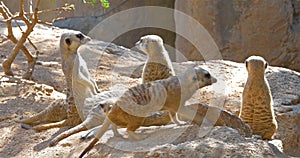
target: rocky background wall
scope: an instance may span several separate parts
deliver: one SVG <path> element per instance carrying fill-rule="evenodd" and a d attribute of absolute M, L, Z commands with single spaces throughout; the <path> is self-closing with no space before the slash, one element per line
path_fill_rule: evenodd
<path fill-rule="evenodd" d="M 175 4 L 175 8 L 193 17 L 207 29 L 217 44 L 221 52 L 224 59 L 242 62 L 250 55 L 259 55 L 268 60 L 271 65 L 281 66 L 300 71 L 300 26 L 299 22 L 300 8 L 300 0 L 255 0 L 243 1 L 221 0 L 188 0 L 186 1 L 176 0 Z M 192 60 L 201 60 L 202 58 L 197 50 L 182 37 L 176 37 L 176 48 L 180 51 L 185 53 Z M 182 19 L 176 19 L 179 24 Z"/>
<path fill-rule="evenodd" d="M 94 7 L 87 4 L 83 4 L 80 0 L 56 0 L 54 4 L 49 0 L 44 0 L 41 4 L 40 10 L 47 9 L 52 9 L 60 7 L 66 4 L 74 4 L 76 10 L 69 12 L 56 12 L 44 14 L 41 14 L 40 17 L 42 20 L 49 21 L 56 19 L 53 24 L 58 27 L 72 29 L 81 31 L 86 34 L 91 30 L 99 23 L 104 19 L 121 11 L 127 10 L 127 9 L 145 6 L 157 6 L 170 8 L 174 8 L 175 0 L 149 0 L 145 1 L 139 0 L 109 0 L 110 4 L 110 8 L 104 10 L 100 3 L 96 3 Z M 174 48 L 175 37 L 175 33 L 161 29 L 155 28 L 143 28 L 141 29 L 132 30 L 119 36 L 117 39 L 113 40 L 114 43 L 120 45 L 130 48 L 132 48 L 141 36 L 148 34 L 156 34 L 161 36 L 164 38 L 164 42 Z M 13 8 L 12 13 L 18 11 L 18 7 L 13 7 L 18 5 L 20 0 L 4 0 L 4 3 L 8 5 L 9 8 Z M 173 14 L 168 14 L 166 15 L 161 15 L 157 18 L 164 19 L 168 19 L 171 26 L 175 29 L 175 24 Z M 100 36 L 94 36 L 99 40 L 106 41 L 107 37 L 98 38 Z M 105 33 L 109 32 L 111 28 L 107 28 Z M 28 3 L 25 3 L 25 8 L 28 7 Z M 170 52 L 173 51 L 169 49 Z M 34 4 L 35 0 L 33 0 Z"/>

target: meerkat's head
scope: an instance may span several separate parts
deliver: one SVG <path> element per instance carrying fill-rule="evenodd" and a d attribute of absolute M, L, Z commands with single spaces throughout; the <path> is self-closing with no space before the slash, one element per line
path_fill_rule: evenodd
<path fill-rule="evenodd" d="M 79 31 L 69 31 L 65 33 L 64 32 L 61 36 L 60 43 L 60 48 L 69 52 L 77 52 L 78 47 L 90 41 L 91 39 L 91 38 L 85 35 Z"/>
<path fill-rule="evenodd" d="M 190 68 L 182 75 L 187 79 L 185 80 L 191 81 L 194 85 L 195 83 L 199 86 L 197 87 L 200 88 L 211 85 L 212 84 L 217 82 L 217 79 L 211 75 L 208 71 L 199 67 L 192 67 L 194 68 Z"/>
<path fill-rule="evenodd" d="M 152 51 L 162 51 L 163 48 L 164 50 L 163 42 L 162 38 L 160 36 L 156 35 L 147 35 L 142 37 L 141 37 L 139 41 L 136 44 L 137 48 L 141 50 L 146 53 L 146 54 L 151 55 Z"/>
<path fill-rule="evenodd" d="M 251 56 L 245 60 L 245 63 L 248 73 L 264 73 L 266 68 L 268 67 L 268 63 L 263 57 L 257 56 Z"/>

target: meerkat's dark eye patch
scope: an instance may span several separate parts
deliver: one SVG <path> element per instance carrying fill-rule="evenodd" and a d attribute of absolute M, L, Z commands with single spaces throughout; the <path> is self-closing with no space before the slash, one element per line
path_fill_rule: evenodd
<path fill-rule="evenodd" d="M 246 68 L 248 67 L 248 62 L 246 61 L 245 60 Z"/>
<path fill-rule="evenodd" d="M 210 78 L 211 76 L 209 72 L 205 72 L 205 78 Z"/>
<path fill-rule="evenodd" d="M 75 36 L 81 40 L 85 37 L 81 34 L 78 34 Z"/>
<path fill-rule="evenodd" d="M 267 68 L 269 64 L 268 63 L 267 61 L 265 64 L 265 70 Z"/>
<path fill-rule="evenodd" d="M 67 45 L 71 45 L 72 42 L 71 41 L 68 37 L 66 40 L 65 38 L 65 41 Z"/>

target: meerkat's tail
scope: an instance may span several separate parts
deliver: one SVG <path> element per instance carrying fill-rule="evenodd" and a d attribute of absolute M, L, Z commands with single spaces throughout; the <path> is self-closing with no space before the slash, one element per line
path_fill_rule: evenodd
<path fill-rule="evenodd" d="M 220 116 L 217 122 L 216 121 L 216 125 L 221 126 L 225 126 L 230 127 L 239 131 L 239 133 L 247 137 L 251 137 L 252 135 L 252 131 L 249 125 L 245 123 L 242 119 L 237 116 L 237 115 L 229 113 L 229 112 L 222 110 L 220 114 Z"/>
<path fill-rule="evenodd" d="M 248 125 L 243 121 L 236 115 L 221 109 L 216 107 L 209 106 L 205 104 L 191 104 L 193 105 L 188 105 L 187 107 L 192 110 L 197 111 L 197 115 L 198 115 L 206 119 L 212 123 L 214 123 L 215 126 L 225 126 L 233 128 L 239 131 L 239 133 L 246 136 L 247 137 L 251 137 L 252 135 L 252 131 L 249 125 Z M 215 114 L 219 114 L 219 117 L 216 119 L 218 120 L 212 120 L 208 117 L 205 117 L 208 111 L 209 108 L 211 110 L 209 111 L 214 111 Z M 202 123 L 201 121 L 200 124 Z"/>
<path fill-rule="evenodd" d="M 145 118 L 143 126 L 156 126 L 165 125 L 171 122 L 171 119 L 169 115 L 169 112 L 165 111 L 161 111 L 163 112 L 157 112 L 152 115 Z"/>
<path fill-rule="evenodd" d="M 94 138 L 94 139 L 88 146 L 88 148 L 87 146 L 81 154 L 80 154 L 79 158 L 82 158 L 86 153 L 90 151 L 99 140 L 98 138 Z"/>
<path fill-rule="evenodd" d="M 100 129 L 96 132 L 94 140 L 88 145 L 80 155 L 79 158 L 82 158 L 85 154 L 91 150 L 98 141 L 104 134 L 108 129 L 111 124 L 111 123 L 108 117 L 106 117 L 104 121 L 101 129 Z"/>

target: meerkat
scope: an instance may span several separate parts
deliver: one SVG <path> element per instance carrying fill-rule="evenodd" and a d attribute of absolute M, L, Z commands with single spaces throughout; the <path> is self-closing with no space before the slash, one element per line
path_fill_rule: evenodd
<path fill-rule="evenodd" d="M 147 54 L 147 59 L 144 66 L 142 73 L 142 83 L 145 83 L 157 80 L 165 79 L 171 76 L 175 76 L 175 72 L 172 65 L 169 55 L 165 48 L 163 44 L 163 41 L 161 37 L 156 35 L 148 35 L 141 37 L 139 41 L 136 43 L 136 47 L 142 51 Z M 176 113 L 170 112 L 169 112 L 172 122 L 177 123 L 175 124 L 180 124 L 180 123 L 177 117 L 176 119 Z"/>
<path fill-rule="evenodd" d="M 164 110 L 171 111 L 176 114 L 177 112 L 186 118 L 199 124 L 202 124 L 203 117 L 195 111 L 191 110 L 184 106 L 185 102 L 200 88 L 213 84 L 217 81 L 209 72 L 199 67 L 188 68 L 184 73 L 177 76 L 172 76 L 166 79 L 159 80 L 138 85 L 128 89 L 115 103 L 112 107 L 108 112 L 100 130 L 96 132 L 96 137 L 82 153 L 79 157 L 83 157 L 88 151 L 92 149 L 97 142 L 103 135 L 107 130 L 112 123 L 118 126 L 123 128 L 127 128 L 127 132 L 129 136 L 138 140 L 142 138 L 134 132 L 137 129 L 143 124 L 147 115 L 148 114 L 154 111 L 159 111 Z"/>
<path fill-rule="evenodd" d="M 142 83 L 145 83 L 157 80 L 164 79 L 165 79 L 171 76 L 175 76 L 175 72 L 172 65 L 170 58 L 163 44 L 163 42 L 162 38 L 156 35 L 148 35 L 141 37 L 139 41 L 136 44 L 137 48 L 141 50 L 147 54 L 147 59 L 144 66 L 142 74 Z"/>
<path fill-rule="evenodd" d="M 62 63 L 63 71 L 66 77 L 67 87 L 69 87 L 67 91 L 67 99 L 71 105 L 76 105 L 76 110 L 78 118 L 75 119 L 83 120 L 82 122 L 76 125 L 72 128 L 60 134 L 54 138 L 50 141 L 49 145 L 52 146 L 56 145 L 59 141 L 71 135 L 90 128 L 100 125 L 103 121 L 105 117 L 103 110 L 99 107 L 89 104 L 85 104 L 85 100 L 88 98 L 92 98 L 97 95 L 99 100 L 103 100 L 109 97 L 112 97 L 112 94 L 106 93 L 98 95 L 99 91 L 96 83 L 89 72 L 87 65 L 80 54 L 77 50 L 79 46 L 88 42 L 90 38 L 82 34 L 83 35 L 74 34 L 73 32 L 62 34 L 60 43 L 61 51 Z M 78 42 L 77 38 L 68 38 L 71 37 L 78 37 L 78 39 L 87 39 L 86 42 L 80 43 Z"/>
<path fill-rule="evenodd" d="M 67 30 L 69 31 L 62 34 L 60 40 L 60 49 L 62 61 L 62 68 L 66 83 L 67 90 L 66 95 L 66 101 L 63 100 L 54 102 L 54 104 L 50 104 L 49 107 L 37 114 L 32 117 L 27 119 L 17 120 L 17 122 L 28 124 L 32 124 L 37 121 L 41 120 L 47 122 L 47 124 L 38 125 L 33 127 L 33 129 L 38 130 L 45 130 L 51 128 L 67 126 L 73 126 L 77 125 L 82 122 L 75 107 L 72 89 L 72 78 L 74 61 L 77 55 L 77 51 L 80 46 L 90 41 L 90 37 L 87 36 L 78 31 Z M 61 119 L 56 119 L 58 114 L 61 114 Z M 64 104 L 65 108 L 61 108 L 60 104 Z M 52 121 L 58 121 L 60 122 L 48 123 Z M 95 86 L 96 90 L 98 91 L 97 87 Z M 62 118 L 67 118 L 63 120 Z"/>
<path fill-rule="evenodd" d="M 250 125 L 252 129 L 254 134 L 261 135 L 263 139 L 272 139 L 272 137 L 276 131 L 278 126 L 275 117 L 273 107 L 273 101 L 268 82 L 264 74 L 268 64 L 262 57 L 258 56 L 252 56 L 245 60 L 245 64 L 248 72 L 248 78 L 244 87 L 242 98 L 242 103 L 240 115 L 243 121 Z"/>

